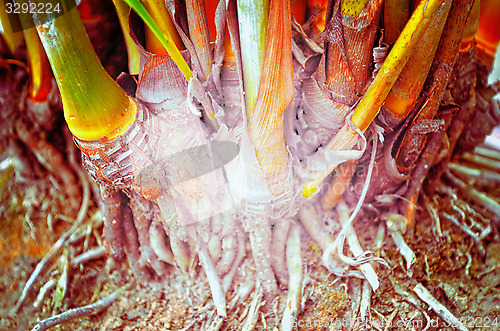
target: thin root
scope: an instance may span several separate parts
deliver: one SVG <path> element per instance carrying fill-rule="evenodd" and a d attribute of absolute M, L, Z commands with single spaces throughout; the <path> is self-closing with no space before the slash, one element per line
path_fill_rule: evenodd
<path fill-rule="evenodd" d="M 234 277 L 241 263 L 246 255 L 245 241 L 246 239 L 242 231 L 238 231 L 237 233 L 238 251 L 237 255 L 230 270 L 224 277 L 222 282 L 222 286 L 225 293 L 227 293 L 232 283 Z"/>
<path fill-rule="evenodd" d="M 254 296 L 247 314 L 247 316 L 241 328 L 242 331 L 250 331 L 254 330 L 258 321 L 260 307 L 266 303 L 262 301 L 263 295 L 263 288 L 259 283 L 256 287 L 257 291 L 254 292 Z"/>
<path fill-rule="evenodd" d="M 288 269 L 289 279 L 288 285 L 289 285 L 285 309 L 281 323 L 280 330 L 283 331 L 291 331 L 299 313 L 302 296 L 302 292 L 303 270 L 301 252 L 301 246 L 300 229 L 298 225 L 293 224 L 290 229 L 286 246 L 286 261 Z"/>
<path fill-rule="evenodd" d="M 392 213 L 387 213 L 389 214 L 382 215 L 381 219 L 386 221 L 388 231 L 391 235 L 394 242 L 401 255 L 405 258 L 407 271 L 411 274 L 411 267 L 417 260 L 415 253 L 411 249 L 406 243 L 402 235 L 402 234 L 406 233 L 407 219 L 403 216 L 398 214 Z"/>
<path fill-rule="evenodd" d="M 286 238 L 288 238 L 288 234 L 291 220 L 287 219 L 278 219 L 272 230 L 271 258 L 273 270 L 278 279 L 280 283 L 284 285 L 288 285 L 287 272 L 287 268 L 285 260 L 285 254 Z"/>
<path fill-rule="evenodd" d="M 120 296 L 124 289 L 128 287 L 128 285 L 119 289 L 107 296 L 91 304 L 85 306 L 72 309 L 44 320 L 38 323 L 31 331 L 43 331 L 48 329 L 56 325 L 66 322 L 75 318 L 97 314 L 101 312 L 109 306 Z"/>
<path fill-rule="evenodd" d="M 38 264 L 26 283 L 18 300 L 13 309 L 13 313 L 16 314 L 19 310 L 29 291 L 34 284 L 36 280 L 47 264 L 59 251 L 66 243 L 70 237 L 81 225 L 86 217 L 90 201 L 90 187 L 86 176 L 81 170 L 78 173 L 81 184 L 82 184 L 83 192 L 82 202 L 75 221 L 69 230 L 64 233 L 49 250 L 42 260 Z"/>
<path fill-rule="evenodd" d="M 199 260 L 204 270 L 208 280 L 212 295 L 213 299 L 218 315 L 224 318 L 227 318 L 226 304 L 226 300 L 224 292 L 223 292 L 220 280 L 210 258 L 209 254 L 204 246 L 200 245 L 198 252 Z"/>
<path fill-rule="evenodd" d="M 89 261 L 101 258 L 105 256 L 106 254 L 106 250 L 104 246 L 99 246 L 92 249 L 88 250 L 74 258 L 72 262 L 74 266 L 81 264 L 83 264 Z"/>
<path fill-rule="evenodd" d="M 348 224 L 349 215 L 348 212 L 348 208 L 344 201 L 341 200 L 338 204 L 337 209 L 339 215 L 339 219 L 344 229 L 346 238 L 348 242 L 350 249 L 354 256 L 365 256 L 368 254 L 363 249 L 360 244 L 357 236 L 351 224 Z M 384 260 L 373 256 L 368 258 L 364 259 L 363 263 L 359 265 L 361 271 L 368 281 L 374 290 L 377 290 L 379 283 L 377 275 L 371 264 L 367 263 L 371 261 L 376 261 L 381 262 L 387 264 Z M 342 250 L 339 248 L 337 248 L 337 252 L 341 257 Z"/>
<path fill-rule="evenodd" d="M 450 325 L 452 325 L 457 329 L 461 331 L 468 331 L 468 328 L 456 317 L 443 305 L 435 298 L 432 295 L 423 285 L 419 283 L 412 290 L 417 294 L 420 299 L 426 303 L 442 318 Z"/>

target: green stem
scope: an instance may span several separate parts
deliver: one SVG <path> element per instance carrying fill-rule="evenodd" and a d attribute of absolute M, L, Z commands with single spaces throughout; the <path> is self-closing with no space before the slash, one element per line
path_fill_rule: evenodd
<path fill-rule="evenodd" d="M 130 7 L 122 0 L 113 0 L 117 14 L 123 34 L 126 45 L 128 56 L 128 61 L 129 73 L 133 75 L 139 73 L 140 65 L 140 59 L 139 52 L 136 47 L 134 42 L 129 34 L 128 17 L 130 11 Z"/>
<path fill-rule="evenodd" d="M 21 30 L 20 22 L 18 21 L 17 16 L 11 16 L 15 14 L 7 14 L 6 0 L 0 0 L 0 24 L 2 28 L 0 34 L 2 39 L 3 38 L 11 54 L 14 54 L 17 48 L 21 45 L 23 38 L 23 34 Z"/>
<path fill-rule="evenodd" d="M 112 138 L 121 134 L 135 121 L 136 105 L 107 73 L 100 62 L 87 35 L 77 9 L 74 7 L 62 15 L 56 18 L 53 13 L 41 13 L 33 14 L 33 20 L 37 26 L 37 30 L 53 70 L 62 98 L 65 118 L 72 133 L 77 137 L 83 140 L 96 140 L 104 137 Z M 35 3 L 47 3 L 47 0 L 34 0 Z M 55 0 L 48 0 L 54 4 L 59 2 Z"/>
<path fill-rule="evenodd" d="M 187 80 L 189 81 L 193 76 L 192 72 L 188 65 L 182 56 L 173 39 L 169 32 L 166 30 L 162 30 L 156 23 L 151 16 L 146 10 L 139 0 L 123 0 L 129 5 L 130 5 L 147 25 L 160 41 L 173 60 L 179 68 Z"/>

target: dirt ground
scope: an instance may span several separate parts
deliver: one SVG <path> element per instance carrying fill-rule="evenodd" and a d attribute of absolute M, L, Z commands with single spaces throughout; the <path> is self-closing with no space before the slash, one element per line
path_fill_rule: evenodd
<path fill-rule="evenodd" d="M 54 242 L 69 229 L 74 219 L 64 215 L 64 195 L 61 187 L 56 187 L 50 177 L 26 182 L 19 178 L 9 167 L 1 175 L 0 280 L 0 330 L 30 330 L 39 321 L 66 310 L 92 303 L 121 287 L 127 286 L 115 302 L 101 313 L 74 319 L 66 323 L 53 327 L 53 330 L 208 330 L 218 324 L 207 281 L 196 260 L 188 275 L 173 269 L 163 290 L 136 283 L 127 266 L 102 257 L 76 265 L 72 264 L 76 256 L 102 244 L 102 224 L 96 203 L 91 202 L 85 221 L 77 231 L 81 236 L 67 244 L 51 259 L 35 282 L 16 314 L 13 309 L 29 276 Z M 495 230 L 481 241 L 485 252 L 483 257 L 475 241 L 451 221 L 441 218 L 442 238 L 436 235 L 436 226 L 426 210 L 422 207 L 418 212 L 414 228 L 410 228 L 404 239 L 416 254 L 417 262 L 407 271 L 406 262 L 397 250 L 390 236 L 386 234 L 379 255 L 388 262 L 389 268 L 377 264 L 377 270 L 381 283 L 380 288 L 372 294 L 369 317 L 362 321 L 357 315 L 362 294 L 363 281 L 353 278 L 338 278 L 329 274 L 321 264 L 321 251 L 306 234 L 302 234 L 302 250 L 304 262 L 304 290 L 301 312 L 297 321 L 297 330 L 452 330 L 445 321 L 418 299 L 412 289 L 420 283 L 470 329 L 497 330 L 500 323 L 500 243 Z M 234 282 L 234 288 L 227 294 L 228 319 L 221 324 L 221 330 L 239 330 L 248 308 L 256 294 L 250 247 L 247 247 L 247 255 Z M 357 221 L 354 226 L 364 248 L 374 250 L 374 242 L 380 227 L 386 226 L 368 215 Z M 274 303 L 270 313 L 260 315 L 256 330 L 264 330 L 281 318 L 285 293 L 283 297 Z M 36 298 L 42 286 L 49 282 L 53 283 L 43 299 Z M 436 195 L 443 208 L 447 208 L 443 197 Z"/>

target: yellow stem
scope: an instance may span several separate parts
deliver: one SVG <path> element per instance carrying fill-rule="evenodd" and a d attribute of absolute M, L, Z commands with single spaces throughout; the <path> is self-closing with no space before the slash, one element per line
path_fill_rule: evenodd
<path fill-rule="evenodd" d="M 344 150 L 348 150 L 352 148 L 356 143 L 358 139 L 358 134 L 350 129 L 346 124 L 341 129 L 334 137 L 326 147 L 326 149 Z M 317 191 L 318 188 L 320 188 L 323 181 L 339 164 L 332 164 L 323 171 L 313 174 L 313 180 L 312 180 L 303 184 L 303 196 L 308 197 Z"/>
<path fill-rule="evenodd" d="M 356 108 L 351 118 L 352 123 L 363 132 L 367 129 L 369 125 L 378 113 L 382 104 L 411 55 L 415 46 L 421 39 L 424 34 L 429 23 L 439 10 L 444 10 L 446 4 L 439 0 L 422 0 L 414 12 L 376 76 Z M 346 123 L 343 128 L 335 135 L 326 148 L 333 150 L 349 150 L 356 144 L 358 136 Z M 314 193 L 321 185 L 323 181 L 339 164 L 334 164 L 324 171 L 313 175 L 313 180 L 304 184 L 303 189 L 303 195 L 307 197 Z"/>
<path fill-rule="evenodd" d="M 179 50 L 183 50 L 183 46 L 182 42 L 163 0 L 141 0 L 141 1 L 146 9 L 160 29 L 163 35 L 170 36 L 172 41 Z M 146 36 L 146 47 L 148 51 L 160 55 L 168 54 L 168 52 L 165 48 L 162 43 L 151 29 L 146 26 L 145 28 Z"/>
<path fill-rule="evenodd" d="M 446 3 L 440 0 L 422 0 L 412 15 L 397 41 L 384 62 L 374 80 L 371 84 L 356 108 L 351 119 L 354 125 L 364 132 L 378 113 L 384 101 L 405 65 L 411 56 L 416 44 L 421 41 L 422 37 L 426 32 L 427 26 L 437 12 L 445 9 Z"/>
<path fill-rule="evenodd" d="M 462 42 L 461 51 L 465 51 L 475 46 L 475 35 L 477 31 L 479 26 L 480 6 L 481 0 L 475 0 L 472 8 L 466 23 L 466 27 L 463 38 Z"/>
<path fill-rule="evenodd" d="M 46 55 L 38 35 L 36 29 L 33 29 L 34 25 L 31 15 L 28 13 L 24 13 L 21 11 L 18 15 L 19 20 L 22 28 L 26 46 L 27 58 L 30 70 L 30 78 L 31 82 L 29 92 L 32 100 L 45 101 L 47 96 L 52 88 L 52 72 Z"/>
<path fill-rule="evenodd" d="M 426 35 L 416 46 L 413 52 L 412 60 L 408 62 L 390 92 L 387 96 L 383 107 L 398 117 L 405 117 L 411 111 L 417 100 L 424 85 L 438 47 L 442 32 L 448 16 L 451 6 L 451 1 L 447 1 L 445 10 L 439 12 L 426 29 Z"/>
<path fill-rule="evenodd" d="M 30 71 L 31 84 L 30 85 L 30 96 L 32 99 L 41 101 L 45 100 L 52 88 L 52 72 L 46 55 L 41 42 L 35 29 L 30 29 L 24 30 L 24 35 L 26 42 L 26 46 Z"/>
<path fill-rule="evenodd" d="M 435 118 L 441 103 L 452 74 L 454 65 L 459 55 L 459 50 L 466 25 L 466 21 L 469 16 L 474 0 L 464 0 L 462 1 L 453 1 L 452 5 L 433 64 L 433 68 L 432 73 L 428 79 L 428 84 L 426 100 L 420 108 L 411 125 L 413 126 L 422 121 Z M 400 144 L 396 157 L 396 163 L 400 172 L 407 174 L 411 174 L 415 168 L 416 161 L 424 148 L 429 135 L 418 133 L 414 133 L 410 134 L 411 130 L 408 130 Z"/>
<path fill-rule="evenodd" d="M 163 29 L 159 27 L 155 20 L 139 0 L 123 0 L 128 3 L 147 25 L 146 34 L 150 30 L 162 44 L 164 48 L 183 74 L 188 82 L 192 78 L 193 74 L 185 59 L 183 57 L 179 50 L 179 46 L 175 45 L 175 37 L 178 36 L 176 30 L 171 27 L 165 26 L 165 22 L 162 22 Z M 152 12 L 156 16 L 161 14 Z M 161 9 L 161 5 L 159 2 L 158 5 Z M 167 11 L 166 16 L 170 17 Z M 156 17 L 161 20 L 161 18 Z M 147 47 L 147 40 L 146 45 Z"/>

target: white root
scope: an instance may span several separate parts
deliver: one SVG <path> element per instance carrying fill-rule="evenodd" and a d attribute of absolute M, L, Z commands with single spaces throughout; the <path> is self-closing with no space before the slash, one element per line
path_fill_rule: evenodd
<path fill-rule="evenodd" d="M 227 316 L 226 305 L 226 300 L 224 292 L 223 292 L 220 280 L 216 272 L 209 255 L 205 247 L 201 246 L 198 251 L 199 260 L 201 265 L 204 270 L 208 280 L 216 310 L 218 315 L 224 318 L 228 317 Z"/>
<path fill-rule="evenodd" d="M 206 244 L 210 239 L 211 238 L 210 231 L 211 231 L 210 226 L 210 222 L 206 220 L 202 221 L 200 221 L 190 226 L 194 226 L 197 238 Z"/>
<path fill-rule="evenodd" d="M 222 282 L 222 286 L 225 293 L 227 293 L 232 283 L 234 277 L 236 273 L 239 268 L 239 266 L 245 257 L 246 255 L 245 241 L 246 239 L 244 235 L 241 231 L 237 231 L 238 252 L 232 266 L 230 270 L 224 277 Z"/>
<path fill-rule="evenodd" d="M 469 184 L 466 183 L 460 179 L 451 174 L 451 172 L 447 171 L 445 173 L 447 178 L 452 184 L 455 187 L 465 196 L 494 215 L 494 218 L 500 218 L 500 205 L 497 201 L 486 194 L 477 190 Z M 499 168 L 497 172 L 500 172 L 500 165 Z"/>
<path fill-rule="evenodd" d="M 270 256 L 271 248 L 271 238 L 269 218 L 263 215 L 252 215 L 243 218 L 244 230 L 248 232 L 254 261 L 256 269 L 256 273 L 264 290 L 265 298 L 269 303 L 277 296 L 278 292 L 277 282 L 274 273 L 272 269 Z"/>
<path fill-rule="evenodd" d="M 48 263 L 60 250 L 67 242 L 73 233 L 75 233 L 79 227 L 83 224 L 84 220 L 87 215 L 88 208 L 90 203 L 90 185 L 86 175 L 80 168 L 75 166 L 79 179 L 82 184 L 83 195 L 80 208 L 76 218 L 71 228 L 60 237 L 49 250 L 42 260 L 37 265 L 27 281 L 18 300 L 12 310 L 13 314 L 17 313 L 26 298 L 29 291 L 34 284 L 37 278 L 45 268 Z"/>
<path fill-rule="evenodd" d="M 220 260 L 216 263 L 216 269 L 219 274 L 223 275 L 227 273 L 230 269 L 237 255 L 238 249 L 237 244 L 237 240 L 235 236 L 231 235 L 232 236 L 227 236 L 222 239 L 222 252 Z"/>
<path fill-rule="evenodd" d="M 441 224 L 439 215 L 435 207 L 435 200 L 431 201 L 427 196 L 427 195 L 423 194 L 424 204 L 429 214 L 433 220 L 435 224 L 435 230 L 437 234 L 439 237 L 443 237 L 443 234 L 441 228 Z"/>
<path fill-rule="evenodd" d="M 468 331 L 469 329 L 456 317 L 443 305 L 435 298 L 432 295 L 423 285 L 419 283 L 413 289 L 413 290 L 421 300 L 428 304 L 434 311 L 450 325 L 457 329 L 461 331 Z"/>
<path fill-rule="evenodd" d="M 278 219 L 274 225 L 272 231 L 271 259 L 272 265 L 274 272 L 278 279 L 281 284 L 287 285 L 288 283 L 287 266 L 284 258 L 286 253 L 285 252 L 286 241 L 288 237 L 288 233 L 290 225 L 291 220 L 287 218 Z"/>
<path fill-rule="evenodd" d="M 340 277 L 356 277 L 364 279 L 366 278 L 358 271 L 348 270 L 348 266 L 342 263 L 336 251 L 338 245 L 337 241 L 329 233 L 322 225 L 314 206 L 307 201 L 299 211 L 300 222 L 312 238 L 320 247 L 323 251 L 323 265 L 332 273 Z M 358 265 L 350 261 L 343 261 L 351 265 Z M 342 245 L 345 238 L 342 234 Z"/>
<path fill-rule="evenodd" d="M 354 278 L 355 279 L 350 280 L 348 285 L 350 294 L 351 302 L 351 309 L 348 313 L 352 322 L 350 323 L 352 327 L 354 322 L 359 320 L 358 316 L 359 312 L 361 303 L 362 291 L 363 280 Z"/>
<path fill-rule="evenodd" d="M 180 331 L 186 331 L 191 330 L 193 326 L 201 320 L 202 319 L 199 318 L 192 320 L 191 323 L 190 323 L 185 327 L 179 330 Z M 203 326 L 205 326 L 205 323 L 203 323 Z"/>
<path fill-rule="evenodd" d="M 374 167 L 378 139 L 381 139 L 381 128 L 375 127 L 373 134 L 373 150 L 371 154 L 370 161 L 364 185 L 354 210 L 350 216 L 344 220 L 343 228 L 337 236 L 336 240 L 327 247 L 322 256 L 323 263 L 331 272 L 336 272 L 332 270 L 338 269 L 331 265 L 333 261 L 332 255 L 336 251 L 339 258 L 345 263 L 349 265 L 365 265 L 360 268 L 366 275 L 359 275 L 359 271 L 348 271 L 344 275 L 362 278 L 367 278 L 375 291 L 378 287 L 378 279 L 373 268 L 368 266 L 367 262 L 377 261 L 387 265 L 384 260 L 373 256 L 372 252 L 366 252 L 361 249 L 355 233 L 351 225 L 360 211 L 367 194 Z M 360 254 L 354 258 L 349 258 L 343 255 L 343 247 L 345 239 L 347 235 L 348 229 L 352 230 L 349 236 L 353 245 L 357 247 Z M 362 150 L 366 148 L 366 140 L 361 132 L 354 125 L 354 128 L 363 139 L 365 146 Z M 338 202 L 345 205 L 345 215 L 348 215 L 347 207 L 344 202 Z M 332 144 L 335 140 L 335 137 L 330 143 Z M 352 246 L 350 250 L 354 253 Z"/>
<path fill-rule="evenodd" d="M 223 230 L 223 224 L 225 224 L 224 221 L 223 216 L 219 214 L 218 214 L 211 217 L 210 227 L 212 235 L 219 235 Z"/>
<path fill-rule="evenodd" d="M 222 326 L 224 322 L 224 318 L 220 316 L 215 316 L 215 317 L 211 323 L 206 330 L 209 331 L 219 331 Z M 187 330 L 191 329 L 190 327 L 189 329 L 185 329 Z"/>
<path fill-rule="evenodd" d="M 229 235 L 233 235 L 236 230 L 236 226 L 237 224 L 236 220 L 237 218 L 236 214 L 232 213 L 230 215 L 224 214 L 220 215 L 219 222 L 220 220 L 220 226 L 222 227 L 220 233 L 221 233 L 220 237 L 225 237 Z"/>
<path fill-rule="evenodd" d="M 381 223 L 380 223 L 378 227 L 377 231 L 373 248 L 374 252 L 377 257 L 380 257 L 384 243 L 385 235 L 386 233 L 385 228 L 385 224 Z"/>
<path fill-rule="evenodd" d="M 155 217 L 149 229 L 150 245 L 152 249 L 160 261 L 162 261 L 172 265 L 174 265 L 174 256 L 170 248 L 166 245 L 167 238 L 163 228 L 161 224 L 160 224 Z"/>
<path fill-rule="evenodd" d="M 141 258 L 139 262 L 142 265 L 151 267 L 155 273 L 163 278 L 168 272 L 166 264 L 159 260 L 151 246 L 150 239 L 150 230 L 153 219 L 154 221 L 155 215 L 154 210 L 150 201 L 137 194 L 133 194 L 130 196 L 129 207 L 132 212 L 133 223 L 137 234 L 137 239 L 139 246 L 139 250 Z"/>
<path fill-rule="evenodd" d="M 301 246 L 300 229 L 298 225 L 292 223 L 289 233 L 288 239 L 286 245 L 286 261 L 289 277 L 288 285 L 289 285 L 286 303 L 286 306 L 281 323 L 280 330 L 283 331 L 289 331 L 293 330 L 294 323 L 299 313 L 301 301 L 302 293 L 303 270 L 301 252 Z"/>
<path fill-rule="evenodd" d="M 212 234 L 210 238 L 207 243 L 207 248 L 213 263 L 215 263 L 221 258 L 222 250 L 222 244 L 220 238 L 216 235 Z"/>
<path fill-rule="evenodd" d="M 135 228 L 133 219 L 132 212 L 127 205 L 122 205 L 122 209 L 121 218 L 123 230 L 124 249 L 126 258 L 132 272 L 139 281 L 144 284 L 154 282 L 153 276 L 150 269 L 147 266 L 141 256 L 137 232 Z"/>
<path fill-rule="evenodd" d="M 337 211 L 339 215 L 339 220 L 343 227 L 345 231 L 345 235 L 350 248 L 350 250 L 355 257 L 366 255 L 363 249 L 360 244 L 357 236 L 351 224 L 348 223 L 349 217 L 348 208 L 344 201 L 340 200 L 337 206 Z M 368 281 L 372 287 L 375 292 L 379 286 L 379 281 L 377 275 L 375 271 L 370 263 L 364 263 L 359 266 L 359 268 Z"/>
<path fill-rule="evenodd" d="M 466 213 L 474 214 L 469 211 L 469 209 L 473 209 L 466 203 L 461 203 L 458 201 L 451 200 L 451 206 L 456 213 L 451 215 L 445 212 L 442 213 L 443 217 L 452 222 L 459 227 L 466 233 L 471 236 L 474 240 L 481 257 L 484 257 L 486 253 L 482 240 L 493 231 L 489 220 L 486 221 L 484 225 L 480 222 L 476 222 L 473 217 L 467 217 Z M 468 208 L 464 207 L 467 206 Z"/>
<path fill-rule="evenodd" d="M 475 154 L 491 159 L 495 160 L 500 161 L 500 151 L 499 151 L 495 149 L 480 147 L 476 147 L 474 151 Z"/>
<path fill-rule="evenodd" d="M 411 273 L 411 267 L 417 260 L 416 256 L 409 246 L 406 243 L 401 233 L 406 233 L 406 227 L 407 221 L 405 217 L 398 214 L 391 213 L 389 214 L 385 214 L 381 216 L 381 219 L 386 221 L 388 231 L 391 235 L 395 244 L 401 255 L 405 258 L 407 271 Z"/>
<path fill-rule="evenodd" d="M 364 281 L 363 284 L 362 289 L 362 293 L 360 305 L 359 314 L 360 317 L 362 322 L 369 320 L 370 316 L 370 311 L 371 299 L 372 289 L 370 284 L 368 281 Z"/>
<path fill-rule="evenodd" d="M 311 202 L 306 202 L 299 211 L 299 216 L 300 222 L 304 228 L 312 238 L 314 242 L 318 244 L 322 251 L 326 251 L 330 245 L 334 242 L 334 238 L 329 234 L 321 223 L 321 221 L 314 207 Z"/>
<path fill-rule="evenodd" d="M 266 303 L 262 301 L 263 297 L 263 288 L 260 282 L 256 285 L 257 291 L 253 293 L 254 297 L 253 298 L 245 320 L 241 328 L 241 331 L 250 331 L 254 330 L 258 321 L 260 307 Z"/>
<path fill-rule="evenodd" d="M 465 166 L 461 164 L 455 163 L 449 163 L 448 168 L 456 175 L 460 178 L 469 180 L 473 179 L 477 179 L 487 181 L 491 183 L 500 183 L 500 173 L 486 169 L 482 168 L 481 169 L 472 167 Z"/>
<path fill-rule="evenodd" d="M 73 245 L 77 243 L 88 235 L 89 226 L 91 230 L 99 229 L 104 223 L 104 217 L 103 212 L 101 208 L 98 208 L 89 220 L 84 223 L 86 225 L 79 228 L 72 234 L 68 240 L 69 243 Z M 51 215 L 49 214 L 47 218 L 49 229 L 53 229 L 53 224 L 49 224 L 49 220 Z M 54 220 L 61 217 L 55 216 Z"/>
<path fill-rule="evenodd" d="M 254 290 L 255 282 L 251 279 L 243 283 L 241 283 L 237 290 L 235 295 L 228 304 L 228 311 L 232 310 L 237 305 L 235 304 L 239 301 L 243 302 L 246 301 L 249 296 L 252 292 L 253 288 Z"/>
<path fill-rule="evenodd" d="M 37 296 L 33 304 L 33 308 L 38 309 L 43 303 L 43 301 L 49 290 L 50 290 L 55 287 L 55 286 L 57 282 L 54 278 L 51 278 L 41 287 Z"/>
<path fill-rule="evenodd" d="M 478 166 L 478 167 L 487 168 L 498 173 L 499 171 L 500 173 L 500 166 L 495 158 L 487 157 L 474 153 L 467 152 L 462 155 L 462 159 L 468 162 Z"/>
<path fill-rule="evenodd" d="M 97 246 L 97 247 L 90 249 L 79 255 L 75 257 L 72 261 L 72 265 L 75 266 L 86 263 L 86 262 L 104 257 L 106 254 L 106 250 L 104 246 Z"/>
<path fill-rule="evenodd" d="M 70 263 L 69 262 L 69 249 L 65 249 L 61 257 L 62 271 L 57 283 L 52 299 L 52 306 L 54 309 L 58 309 L 62 307 L 62 302 L 67 293 L 69 280 Z"/>
<path fill-rule="evenodd" d="M 190 265 L 191 261 L 189 251 L 187 244 L 180 240 L 175 233 L 171 232 L 169 237 L 170 241 L 170 246 L 176 262 L 177 266 L 184 271 L 187 271 Z"/>
<path fill-rule="evenodd" d="M 48 329 L 54 326 L 62 323 L 67 322 L 73 319 L 81 317 L 100 313 L 114 302 L 122 293 L 128 285 L 119 289 L 107 296 L 91 304 L 85 306 L 74 308 L 57 315 L 51 317 L 41 321 L 37 323 L 31 331 L 43 331 Z"/>
<path fill-rule="evenodd" d="M 391 231 L 391 235 L 395 244 L 400 252 L 401 255 L 405 258 L 407 271 L 411 272 L 410 271 L 412 266 L 417 260 L 416 257 L 414 253 L 404 240 L 404 239 L 400 232 L 396 231 L 392 232 Z"/>

